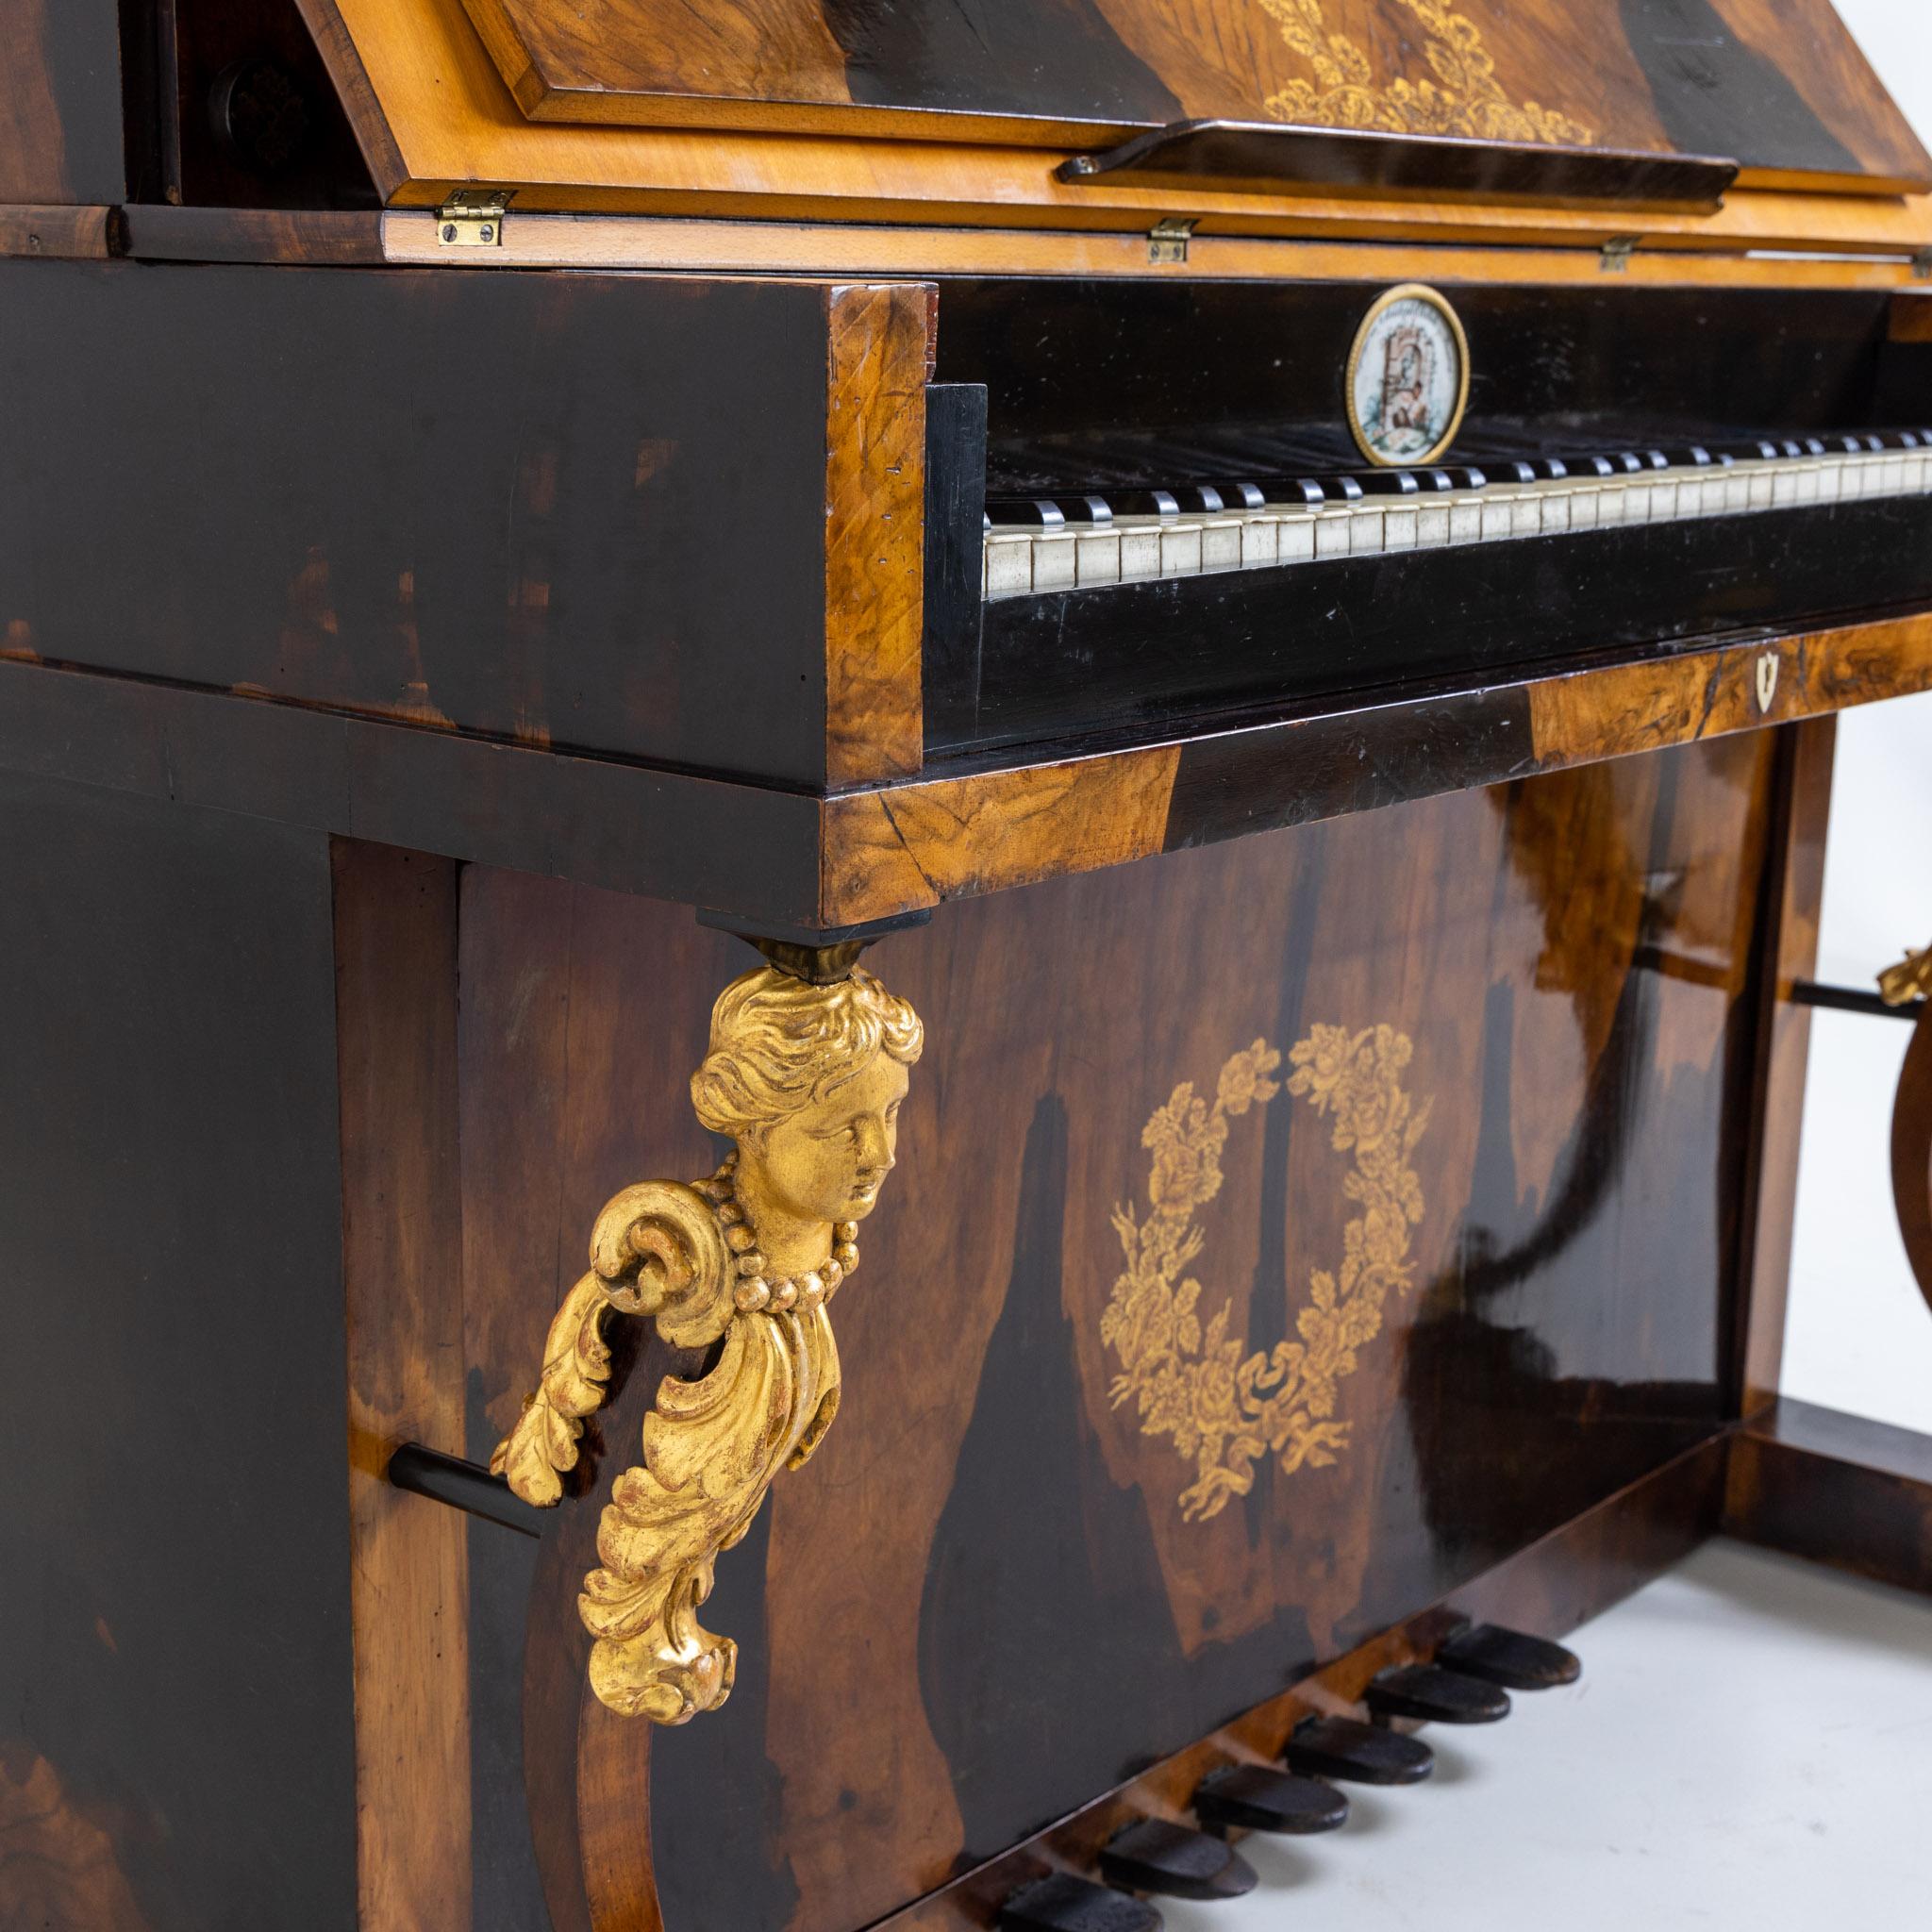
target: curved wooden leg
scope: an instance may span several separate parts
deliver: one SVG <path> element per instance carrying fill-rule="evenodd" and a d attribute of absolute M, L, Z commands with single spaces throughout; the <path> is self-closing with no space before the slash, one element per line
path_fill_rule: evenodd
<path fill-rule="evenodd" d="M 1921 1291 L 1932 1307 L 1932 1004 L 1928 1006 L 1918 1021 L 1906 1058 L 1895 1101 L 1891 1138 L 1892 1182 L 1898 1218 L 1907 1255 Z"/>

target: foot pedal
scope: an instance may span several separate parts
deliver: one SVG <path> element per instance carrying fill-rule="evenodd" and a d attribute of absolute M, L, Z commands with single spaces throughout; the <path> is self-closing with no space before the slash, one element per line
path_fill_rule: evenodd
<path fill-rule="evenodd" d="M 1296 1776 L 1260 1765 L 1229 1765 L 1210 1774 L 1194 1792 L 1193 1808 L 1202 1824 L 1212 1830 L 1239 1829 L 1287 1835 L 1307 1835 L 1335 1830 L 1345 1823 L 1349 1807 L 1346 1795 L 1320 1779 Z"/>
<path fill-rule="evenodd" d="M 1407 1785 L 1421 1782 L 1430 1774 L 1435 1760 L 1429 1747 L 1418 1740 L 1352 1719 L 1317 1716 L 1304 1721 L 1291 1737 L 1284 1756 L 1289 1768 L 1299 1774 L 1381 1786 Z"/>
<path fill-rule="evenodd" d="M 1140 1891 L 1191 1900 L 1212 1901 L 1241 1897 L 1256 1888 L 1258 1876 L 1230 1843 L 1194 1829 L 1149 1818 L 1124 1829 L 1102 1851 L 1099 1863 L 1102 1876 L 1112 1884 Z"/>
<path fill-rule="evenodd" d="M 1511 1707 L 1507 1691 L 1492 1684 L 1437 1665 L 1418 1664 L 1384 1669 L 1367 1687 L 1364 1701 L 1373 1715 L 1448 1724 L 1472 1724 L 1495 1722 L 1508 1716 Z"/>
<path fill-rule="evenodd" d="M 1537 1690 L 1574 1683 L 1581 1674 L 1580 1658 L 1559 1643 L 1487 1624 L 1465 1626 L 1438 1649 L 1437 1661 L 1461 1674 L 1518 1691 Z"/>
<path fill-rule="evenodd" d="M 1067 1874 L 1057 1874 L 1023 1888 L 1004 1904 L 998 1922 L 1001 1932 L 1160 1932 L 1164 1923 L 1158 1911 L 1146 1902 Z"/>

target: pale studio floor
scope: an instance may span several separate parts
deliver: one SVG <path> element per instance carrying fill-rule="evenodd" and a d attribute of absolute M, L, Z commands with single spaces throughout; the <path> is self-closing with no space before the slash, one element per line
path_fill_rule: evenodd
<path fill-rule="evenodd" d="M 1823 1928 L 1914 1927 L 1932 1923 L 1926 1848 L 1932 1784 L 1932 1603 L 1725 1541 L 1714 1543 L 1571 1639 L 1586 1668 L 1576 1687 L 1516 1699 L 1512 1717 L 1491 1727 L 1427 1730 L 1439 1761 L 1429 1783 L 1396 1792 L 1352 1792 L 1353 1816 L 1342 1831 L 1311 1840 L 1245 1840 L 1262 1884 L 1244 1901 L 1215 1906 L 1161 1903 L 1168 1932 L 1279 1932 L 1319 1926 L 1350 1932 L 1631 1932 L 1640 1927 L 1718 1927 L 1748 1932 L 1823 1932 Z"/>

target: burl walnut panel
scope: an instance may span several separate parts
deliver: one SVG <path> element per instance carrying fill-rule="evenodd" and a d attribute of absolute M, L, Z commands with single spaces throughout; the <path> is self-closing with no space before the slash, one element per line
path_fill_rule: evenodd
<path fill-rule="evenodd" d="M 1771 743 L 1757 734 L 1257 838 L 955 907 L 873 957 L 929 1024 L 891 1191 L 864 1235 L 866 1269 L 838 1304 L 846 1392 L 839 1428 L 720 1566 L 719 1602 L 743 1649 L 728 1707 L 677 1732 L 585 1722 L 573 1595 L 601 1494 L 667 1357 L 641 1358 L 591 1448 L 598 1492 L 570 1503 L 540 1553 L 511 1555 L 492 1587 L 472 1531 L 472 1646 L 529 1612 L 523 1740 L 558 1924 L 650 1924 L 652 1876 L 666 1924 L 844 1932 L 905 1905 L 1507 1557 L 1715 1427 L 1751 1061 L 1744 998 L 1771 799 Z M 462 1042 L 467 1344 L 474 1454 L 513 1419 L 541 1335 L 603 1200 L 640 1174 L 705 1173 L 713 1158 L 683 1098 L 714 992 L 750 956 L 673 908 L 474 868 L 464 875 Z M 516 1763 L 514 1686 L 473 1680 L 477 1762 Z M 521 1831 L 490 1852 L 529 1897 L 537 1864 Z"/>

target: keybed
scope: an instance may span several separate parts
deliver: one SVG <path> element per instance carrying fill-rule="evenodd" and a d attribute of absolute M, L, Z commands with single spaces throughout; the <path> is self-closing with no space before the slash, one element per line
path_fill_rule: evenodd
<path fill-rule="evenodd" d="M 996 499 L 988 504 L 981 589 L 985 600 L 1424 549 L 1465 546 L 1609 527 L 1658 524 L 1919 494 L 1932 489 L 1932 430 L 1865 433 L 1710 449 L 1648 450 L 1577 458 L 1492 461 L 1483 465 L 1160 490 L 1145 489 L 1055 498 Z"/>

